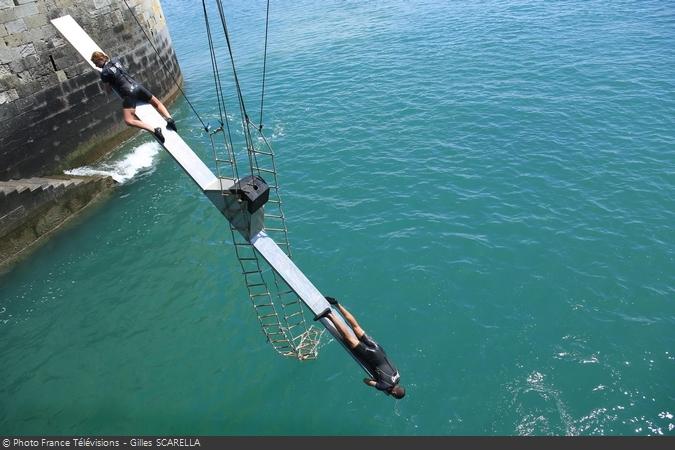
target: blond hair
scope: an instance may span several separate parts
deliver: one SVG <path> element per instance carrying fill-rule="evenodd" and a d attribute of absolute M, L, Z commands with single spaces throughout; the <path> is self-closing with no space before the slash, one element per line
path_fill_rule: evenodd
<path fill-rule="evenodd" d="M 98 61 L 102 61 L 107 62 L 110 58 L 104 53 L 100 51 L 94 51 L 91 56 L 91 61 L 95 63 Z"/>

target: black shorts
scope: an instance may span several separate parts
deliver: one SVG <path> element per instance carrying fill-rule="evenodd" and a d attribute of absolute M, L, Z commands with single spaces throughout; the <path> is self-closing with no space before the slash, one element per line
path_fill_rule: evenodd
<path fill-rule="evenodd" d="M 131 93 L 123 98 L 123 109 L 135 109 L 138 102 L 150 102 L 153 95 L 143 86 L 139 84 L 135 86 Z"/>
<path fill-rule="evenodd" d="M 363 361 L 370 362 L 376 354 L 379 349 L 379 345 L 366 334 L 365 334 L 359 338 L 359 342 L 353 350 L 356 355 Z"/>

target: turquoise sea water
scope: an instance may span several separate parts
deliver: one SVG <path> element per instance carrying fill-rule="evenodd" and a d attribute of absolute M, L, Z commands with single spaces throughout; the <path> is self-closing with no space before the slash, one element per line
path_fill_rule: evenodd
<path fill-rule="evenodd" d="M 98 170 L 114 171 L 123 182 L 111 200 L 91 210 L 0 279 L 0 434 L 20 434 L 471 435 L 675 435 L 675 46 L 675 7 L 665 1 L 381 1 L 302 1 L 272 2 L 265 121 L 275 151 L 296 262 L 323 293 L 341 298 L 397 363 L 409 395 L 399 403 L 361 384 L 363 374 L 337 343 L 327 341 L 318 360 L 304 363 L 280 358 L 266 345 L 250 305 L 224 220 L 169 158 L 146 136 L 137 137 Z M 164 0 L 162 4 L 186 81 L 184 90 L 200 112 L 214 122 L 216 112 L 208 53 L 198 1 Z M 245 96 L 253 118 L 258 114 L 265 1 L 228 1 L 228 19 Z M 207 141 L 185 101 L 172 105 L 184 138 L 208 161 Z"/>

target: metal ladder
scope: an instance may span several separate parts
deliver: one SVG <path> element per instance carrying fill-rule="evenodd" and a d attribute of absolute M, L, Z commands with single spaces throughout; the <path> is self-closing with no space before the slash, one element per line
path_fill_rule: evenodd
<path fill-rule="evenodd" d="M 297 295 L 285 282 L 260 256 L 253 246 L 230 223 L 230 229 L 237 258 L 240 264 L 249 296 L 266 339 L 279 354 L 303 360 L 308 359 L 315 359 L 318 355 L 319 344 L 324 331 L 308 324 L 304 316 L 303 305 Z M 277 243 L 288 256 L 292 257 L 285 217 L 279 192 L 276 166 L 272 149 L 262 133 L 258 129 L 264 148 L 253 148 L 249 156 L 252 160 L 252 166 L 255 173 L 266 181 L 270 189 L 270 198 L 265 205 L 265 230 Z M 233 179 L 238 179 L 238 174 L 235 154 L 225 141 L 226 155 L 219 155 L 213 142 L 213 135 L 222 130 L 221 126 L 217 131 L 210 132 L 217 174 L 220 179 L 222 166 L 228 167 Z M 232 195 L 228 192 L 222 191 L 221 195 Z"/>

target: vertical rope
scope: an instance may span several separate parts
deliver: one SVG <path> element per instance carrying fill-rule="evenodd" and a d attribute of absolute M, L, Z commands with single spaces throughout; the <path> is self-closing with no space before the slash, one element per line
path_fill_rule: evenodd
<path fill-rule="evenodd" d="M 227 131 L 227 137 L 224 141 L 228 156 L 232 163 L 233 178 L 239 179 L 238 171 L 234 149 L 234 145 L 227 115 L 227 110 L 225 102 L 225 97 L 223 93 L 222 84 L 220 76 L 220 72 L 217 61 L 217 57 L 211 31 L 210 23 L 207 11 L 205 0 L 202 0 L 203 11 L 208 41 L 215 87 L 219 110 L 220 128 L 225 127 Z M 218 159 L 216 156 L 216 164 Z"/>
<path fill-rule="evenodd" d="M 259 128 L 259 132 L 263 127 L 263 115 L 264 95 L 265 91 L 266 71 L 267 50 L 268 44 L 269 13 L 269 8 L 270 2 L 267 0 L 266 16 L 265 31 L 264 59 L 263 60 L 263 72 L 261 94 L 260 113 Z"/>
<path fill-rule="evenodd" d="M 220 17 L 228 48 L 238 99 L 242 121 L 242 126 L 246 142 L 249 159 L 250 174 L 254 176 L 254 158 L 253 153 L 254 151 L 252 138 L 249 127 L 250 121 L 246 110 L 236 69 L 231 41 L 226 22 L 224 11 L 221 0 L 216 0 Z"/>
<path fill-rule="evenodd" d="M 124 2 L 132 16 L 145 36 L 147 40 L 155 52 L 159 60 L 162 64 L 167 74 L 171 73 L 164 60 L 155 46 L 128 3 L 127 0 L 124 0 Z M 204 122 L 199 114 L 181 87 L 177 80 L 175 76 L 172 75 L 172 79 L 180 92 L 185 99 L 188 104 L 201 123 L 205 131 L 208 131 L 208 126 Z"/>

